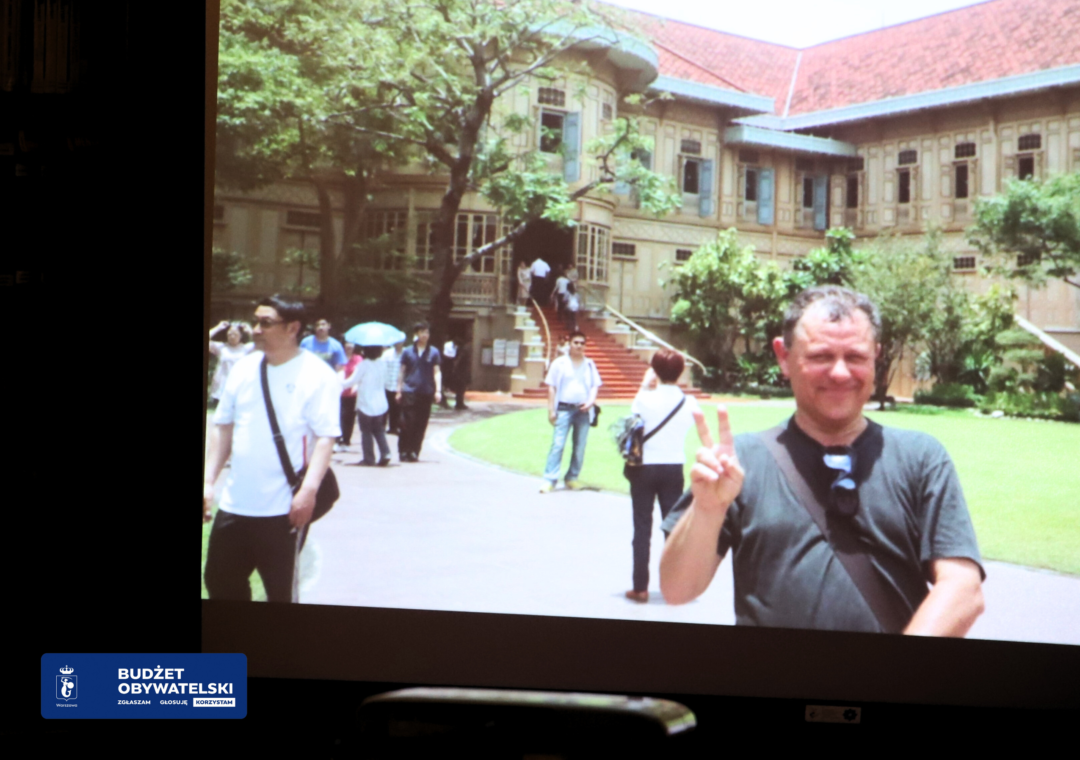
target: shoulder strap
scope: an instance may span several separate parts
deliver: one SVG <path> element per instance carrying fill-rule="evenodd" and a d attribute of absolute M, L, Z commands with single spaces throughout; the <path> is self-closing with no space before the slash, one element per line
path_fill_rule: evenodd
<path fill-rule="evenodd" d="M 280 430 L 273 407 L 268 383 L 267 360 L 264 354 L 261 364 L 260 370 L 262 390 L 274 441 L 280 461 L 290 487 L 295 487 L 298 479 L 287 453 L 283 437 Z"/>
<path fill-rule="evenodd" d="M 811 516 L 884 630 L 893 633 L 901 633 L 908 622 L 902 612 L 903 606 L 897 603 L 895 590 L 890 588 L 881 576 L 873 567 L 867 554 L 862 551 L 850 551 L 841 547 L 859 545 L 854 527 L 847 519 L 837 519 L 829 520 L 825 508 L 818 499 L 813 490 L 799 472 L 787 448 L 778 438 L 788 429 L 783 425 L 758 433 L 794 491 L 798 500 Z"/>
<path fill-rule="evenodd" d="M 642 443 L 646 442 L 669 422 L 682 407 L 685 403 L 686 398 L 684 394 L 682 399 L 660 424 L 656 426 L 653 430 L 643 437 Z"/>

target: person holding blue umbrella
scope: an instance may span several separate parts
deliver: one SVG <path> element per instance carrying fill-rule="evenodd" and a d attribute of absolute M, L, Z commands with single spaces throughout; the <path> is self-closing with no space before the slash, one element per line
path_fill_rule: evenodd
<path fill-rule="evenodd" d="M 384 349 L 381 345 L 360 347 L 363 360 L 343 383 L 344 388 L 357 388 L 356 407 L 361 436 L 362 458 L 357 464 L 364 466 L 387 466 L 390 461 L 390 452 L 385 433 L 385 418 L 388 408 L 385 392 L 385 363 L 380 359 Z M 380 455 L 379 462 L 375 462 L 373 442 L 378 444 Z"/>

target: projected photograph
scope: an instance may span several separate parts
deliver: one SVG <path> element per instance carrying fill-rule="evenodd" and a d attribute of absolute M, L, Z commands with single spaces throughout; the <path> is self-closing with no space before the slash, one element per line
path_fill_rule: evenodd
<path fill-rule="evenodd" d="M 996 0 L 796 48 L 753 35 L 664 17 L 663 5 L 536 0 L 409 2 L 402 0 L 220 1 L 210 271 L 202 569 L 204 599 L 913 634 L 1080 645 L 1080 97 L 1080 18 L 1065 1 Z"/>

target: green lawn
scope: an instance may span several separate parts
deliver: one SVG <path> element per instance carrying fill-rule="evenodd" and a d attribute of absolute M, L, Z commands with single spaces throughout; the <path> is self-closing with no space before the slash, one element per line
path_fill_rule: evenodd
<path fill-rule="evenodd" d="M 961 409 L 938 414 L 874 413 L 867 415 L 884 425 L 925 431 L 944 443 L 956 464 L 984 557 L 1080 575 L 1080 476 L 1076 467 L 1080 450 L 1080 425 L 1011 419 L 983 419 Z M 449 441 L 457 450 L 515 471 L 541 476 L 552 436 L 545 407 L 493 417 L 455 430 Z M 629 411 L 629 406 L 604 406 L 599 427 L 591 430 L 582 483 L 628 494 L 628 484 L 621 474 L 622 465 L 607 427 Z M 766 429 L 789 417 L 794 407 L 741 406 L 729 405 L 731 424 L 736 433 Z M 698 445 L 694 433 L 687 436 L 687 472 Z M 711 429 L 715 432 L 716 414 L 705 413 Z M 569 461 L 570 446 L 564 453 L 563 472 Z"/>

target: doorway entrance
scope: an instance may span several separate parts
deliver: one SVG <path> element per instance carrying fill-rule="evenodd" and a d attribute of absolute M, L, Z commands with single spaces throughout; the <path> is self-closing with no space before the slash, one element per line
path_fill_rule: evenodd
<path fill-rule="evenodd" d="M 573 228 L 562 228 L 555 224 L 546 220 L 537 220 L 528 224 L 524 233 L 513 244 L 512 276 L 508 283 L 510 290 L 508 296 L 510 304 L 515 302 L 518 285 L 516 271 L 521 261 L 531 264 L 537 257 L 541 258 L 551 266 L 552 273 L 549 277 L 549 286 L 554 283 L 554 273 L 574 264 Z"/>

